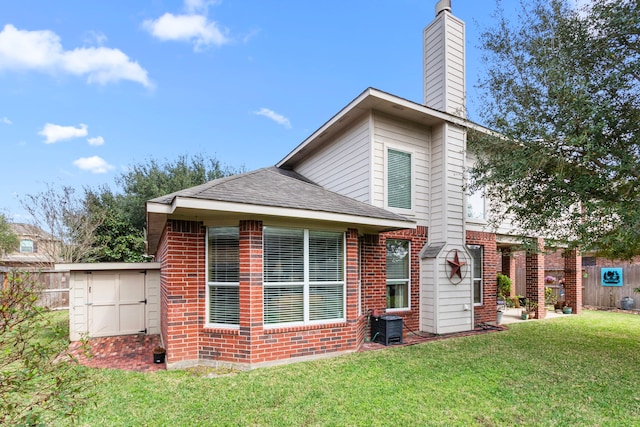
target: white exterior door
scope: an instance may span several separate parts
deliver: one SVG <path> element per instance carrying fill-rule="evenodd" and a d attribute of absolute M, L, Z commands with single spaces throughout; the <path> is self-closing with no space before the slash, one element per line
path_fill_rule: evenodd
<path fill-rule="evenodd" d="M 90 337 L 97 337 L 133 334 L 145 332 L 145 307 L 146 303 L 145 290 L 145 273 L 138 271 L 105 271 L 103 272 L 93 272 L 88 279 L 88 327 Z"/>

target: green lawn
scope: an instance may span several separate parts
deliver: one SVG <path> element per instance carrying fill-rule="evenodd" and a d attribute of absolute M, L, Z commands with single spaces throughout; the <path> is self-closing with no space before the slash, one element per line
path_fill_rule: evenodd
<path fill-rule="evenodd" d="M 268 426 L 395 426 L 434 425 L 451 426 L 576 425 L 603 426 L 640 425 L 640 316 L 601 312 L 586 312 L 580 316 L 569 316 L 558 319 L 513 324 L 509 331 L 354 354 L 336 358 L 244 372 L 224 377 L 206 378 L 184 371 L 165 371 L 147 374 L 95 369 L 97 405 L 89 405 L 81 413 L 79 425 L 180 426 L 215 425 Z"/>

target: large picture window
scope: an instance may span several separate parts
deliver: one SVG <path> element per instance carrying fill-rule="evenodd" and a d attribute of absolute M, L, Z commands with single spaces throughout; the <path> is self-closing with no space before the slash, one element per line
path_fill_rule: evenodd
<path fill-rule="evenodd" d="M 412 209 L 412 161 L 410 153 L 405 152 L 392 149 L 388 149 L 387 154 L 387 206 L 393 208 Z"/>
<path fill-rule="evenodd" d="M 265 325 L 318 323 L 332 321 L 345 320 L 344 233 L 336 232 L 265 227 L 263 236 L 264 242 L 264 321 Z"/>
<path fill-rule="evenodd" d="M 230 325 L 239 325 L 239 231 L 237 227 L 213 227 L 208 229 L 208 247 L 207 252 L 208 260 L 207 283 L 207 318 L 209 324 Z"/>
<path fill-rule="evenodd" d="M 483 301 L 482 297 L 483 291 L 483 282 L 482 278 L 483 268 L 483 247 L 479 245 L 468 245 L 467 247 L 472 257 L 473 261 L 472 277 L 473 283 L 473 300 L 475 305 L 482 305 Z"/>
<path fill-rule="evenodd" d="M 387 309 L 409 309 L 410 279 L 410 242 L 406 240 L 390 239 L 386 239 L 386 293 Z"/>

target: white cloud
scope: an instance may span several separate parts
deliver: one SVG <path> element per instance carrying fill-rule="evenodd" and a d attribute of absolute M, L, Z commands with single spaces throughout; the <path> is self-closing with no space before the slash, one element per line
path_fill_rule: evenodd
<path fill-rule="evenodd" d="M 208 21 L 207 17 L 203 15 L 174 15 L 170 13 L 166 13 L 156 20 L 147 20 L 143 22 L 143 27 L 155 37 L 164 41 L 172 40 L 179 41 L 189 41 L 193 43 L 196 51 L 200 50 L 210 45 L 214 45 L 221 46 L 229 41 L 216 22 L 212 21 Z"/>
<path fill-rule="evenodd" d="M 292 127 L 290 122 L 288 118 L 269 109 L 265 108 L 261 108 L 260 110 L 255 112 L 256 115 L 264 116 L 274 121 L 279 124 L 283 125 L 285 128 L 289 129 Z"/>
<path fill-rule="evenodd" d="M 82 137 L 86 137 L 88 133 L 86 124 L 81 124 L 77 127 L 71 126 L 62 126 L 49 123 L 46 123 L 43 128 L 38 134 L 43 136 L 46 138 L 44 142 L 47 144 L 51 144 L 68 139 Z"/>
<path fill-rule="evenodd" d="M 102 136 L 98 136 L 96 137 L 88 138 L 87 140 L 90 145 L 95 146 L 100 146 L 104 144 L 104 139 Z"/>
<path fill-rule="evenodd" d="M 166 13 L 157 19 L 153 19 L 145 20 L 141 26 L 153 36 L 163 41 L 180 41 L 193 43 L 195 52 L 212 45 L 220 46 L 230 42 L 226 35 L 227 31 L 217 23 L 207 18 L 207 10 L 210 5 L 218 4 L 219 0 L 185 0 L 184 7 L 186 14 L 178 14 Z"/>
<path fill-rule="evenodd" d="M 152 87 L 147 71 L 117 48 L 95 47 L 78 48 L 71 50 L 64 50 L 58 35 L 48 30 L 32 31 L 20 30 L 8 23 L 0 33 L 0 69 L 13 70 L 32 70 L 50 73 L 67 73 L 80 76 L 86 76 L 88 83 L 105 84 L 122 80 L 128 80 L 139 83 L 146 87 Z"/>
<path fill-rule="evenodd" d="M 89 171 L 96 174 L 105 173 L 114 168 L 113 166 L 109 164 L 103 159 L 98 156 L 91 156 L 93 157 L 79 158 L 72 163 L 77 167 L 82 170 Z"/>
<path fill-rule="evenodd" d="M 12 121 L 8 118 L 6 116 L 1 118 L 0 117 L 0 122 L 5 123 L 3 124 L 11 125 L 12 123 Z"/>

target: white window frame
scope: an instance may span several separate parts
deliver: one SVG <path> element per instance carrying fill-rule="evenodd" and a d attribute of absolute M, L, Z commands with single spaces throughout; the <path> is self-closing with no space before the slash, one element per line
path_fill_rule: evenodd
<path fill-rule="evenodd" d="M 468 244 L 467 247 L 471 256 L 472 262 L 471 270 L 472 284 L 473 301 L 474 306 L 482 306 L 484 302 L 483 299 L 484 284 L 483 279 L 484 269 L 483 265 L 484 259 L 484 246 L 475 244 Z M 476 248 L 480 249 L 480 276 L 478 277 L 475 276 L 475 265 L 476 261 L 471 250 Z M 480 295 L 479 302 L 475 302 L 475 287 L 476 283 L 479 283 L 479 289 Z"/>
<path fill-rule="evenodd" d="M 20 253 L 35 253 L 35 242 L 31 239 L 22 239 L 20 242 Z M 27 248 L 30 250 L 23 250 L 23 248 Z M 28 241 L 29 245 L 25 245 Z"/>
<path fill-rule="evenodd" d="M 205 301 L 206 307 L 206 314 L 205 327 L 214 328 L 235 329 L 239 329 L 240 315 L 240 303 L 238 303 L 238 324 L 224 323 L 215 323 L 210 321 L 210 296 L 211 288 L 215 286 L 220 287 L 238 288 L 238 301 L 239 299 L 239 282 L 218 282 L 210 281 L 209 270 L 210 270 L 209 259 L 209 234 L 211 229 L 220 228 L 233 228 L 238 229 L 238 236 L 239 234 L 239 228 L 236 226 L 225 227 L 224 225 L 220 227 L 207 227 L 205 253 L 206 253 L 205 262 L 205 269 L 206 267 L 205 275 L 207 284 L 206 287 L 206 297 Z M 238 254 L 238 266 L 240 266 L 240 260 Z M 238 251 L 239 249 L 239 241 L 238 243 Z"/>
<path fill-rule="evenodd" d="M 410 213 L 414 213 L 416 204 L 415 185 L 416 176 L 415 175 L 415 159 L 416 155 L 414 151 L 406 149 L 405 147 L 400 147 L 389 144 L 385 144 L 384 149 L 384 206 L 391 211 L 400 212 L 405 214 Z M 389 185 L 389 151 L 394 151 L 410 155 L 410 188 L 411 206 L 408 208 L 395 207 L 389 205 L 389 198 L 390 194 Z"/>
<path fill-rule="evenodd" d="M 397 282 L 401 280 L 406 280 L 407 286 L 407 307 L 393 308 L 386 307 L 386 312 L 398 312 L 411 310 L 411 241 L 407 239 L 395 238 L 387 238 L 385 245 L 385 254 L 386 254 L 387 242 L 392 241 L 403 241 L 407 242 L 408 246 L 408 254 L 407 252 L 408 262 L 407 275 L 406 279 L 392 279 L 386 278 L 385 293 L 385 301 L 388 290 L 389 282 Z M 385 267 L 386 265 L 386 256 L 385 257 Z"/>
<path fill-rule="evenodd" d="M 466 195 L 466 216 L 469 221 L 486 222 L 487 212 L 486 193 L 484 188 L 479 189 L 472 193 L 468 192 Z M 480 207 L 481 203 L 481 216 L 476 216 L 472 214 L 478 211 L 472 208 L 476 206 Z"/>
<path fill-rule="evenodd" d="M 346 298 L 346 261 L 347 249 L 345 232 L 341 232 L 342 236 L 342 247 L 343 257 L 342 281 L 318 282 L 311 282 L 310 277 L 309 236 L 310 232 L 325 230 L 307 229 L 303 229 L 304 247 L 304 253 L 303 280 L 294 282 L 267 282 L 264 270 L 267 266 L 263 261 L 263 307 L 265 307 L 265 292 L 268 288 L 283 287 L 303 287 L 303 321 L 274 323 L 263 323 L 265 329 L 276 328 L 337 323 L 346 321 L 346 307 L 347 303 Z M 316 320 L 310 320 L 310 287 L 321 285 L 342 285 L 342 312 L 343 316 L 339 318 Z M 301 230 L 288 227 L 282 227 L 266 226 L 262 229 L 264 234 L 270 229 L 295 230 Z M 264 245 L 265 239 L 263 237 L 263 257 L 267 254 Z M 266 311 L 263 315 L 263 319 L 266 318 Z"/>

